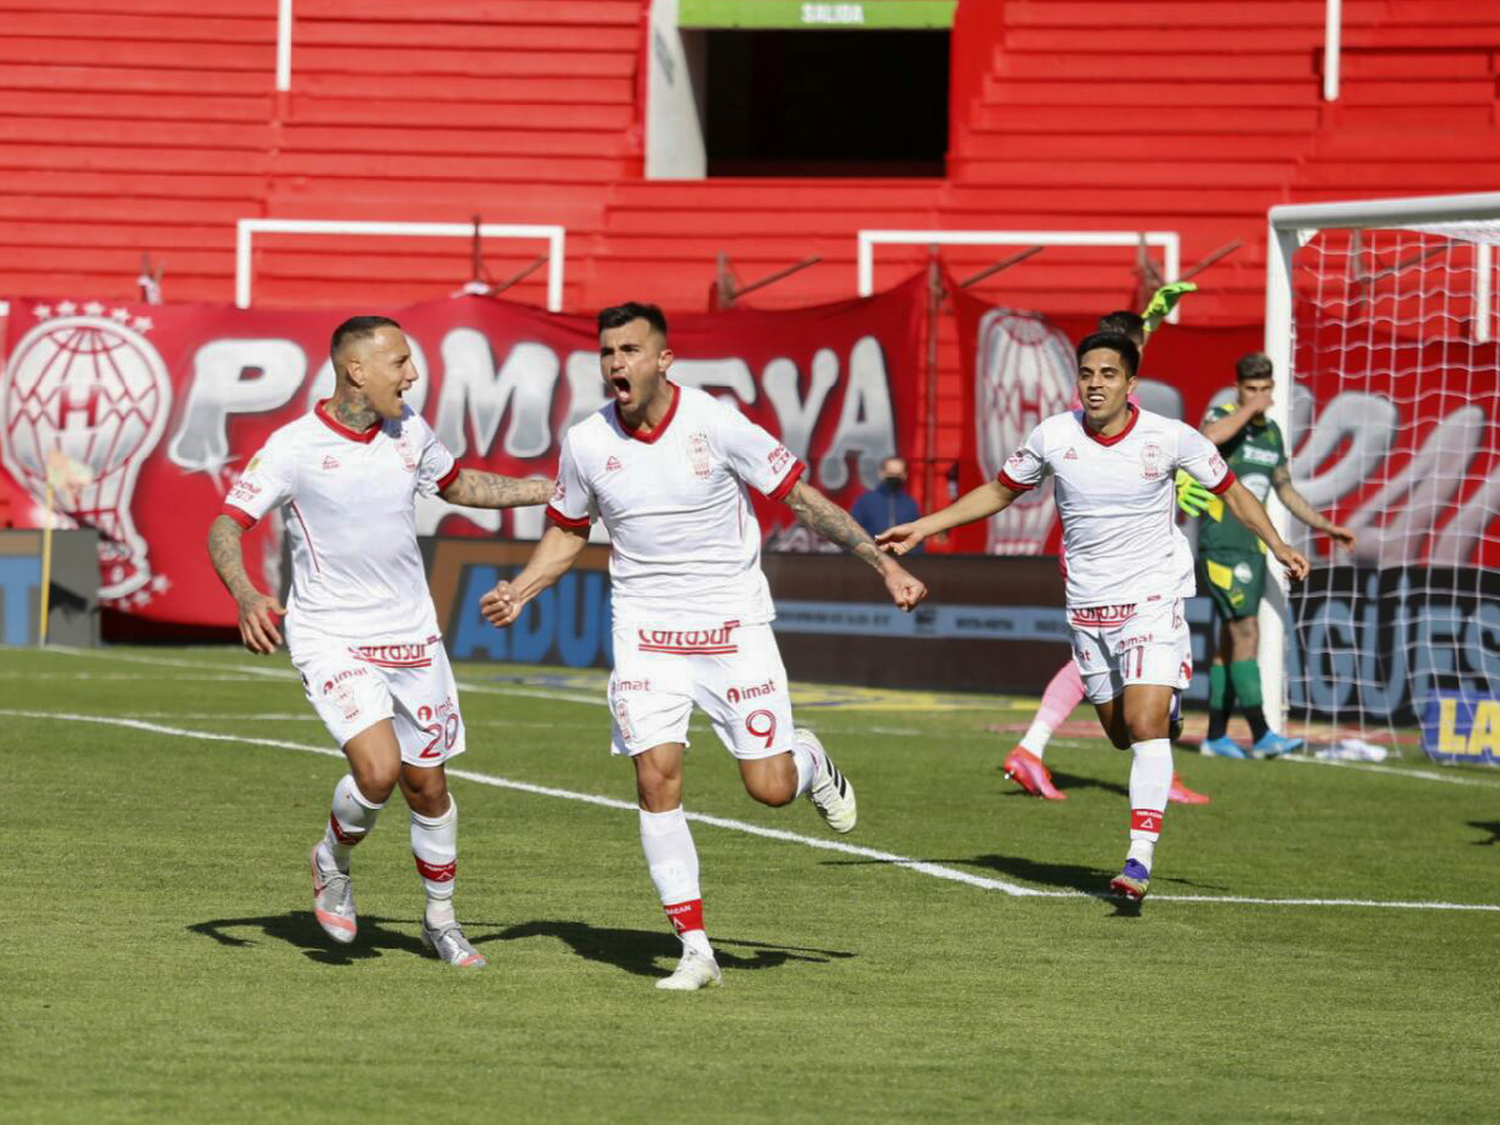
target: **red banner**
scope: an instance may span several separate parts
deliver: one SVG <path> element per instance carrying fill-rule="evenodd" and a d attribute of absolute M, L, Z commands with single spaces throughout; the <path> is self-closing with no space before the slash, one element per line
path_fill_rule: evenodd
<path fill-rule="evenodd" d="M 204 548 L 205 534 L 237 472 L 271 433 L 332 392 L 333 376 L 326 352 L 331 331 L 342 319 L 371 309 L 243 310 L 221 305 L 147 305 L 29 299 L 10 301 L 4 378 L 0 385 L 0 453 L 16 526 L 44 525 L 50 464 L 55 524 L 101 529 L 101 593 L 107 605 L 150 621 L 200 625 L 232 625 L 233 607 L 213 573 Z M 810 481 L 843 505 L 876 483 L 881 457 L 914 446 L 925 280 L 919 276 L 883 295 L 800 310 L 671 315 L 672 379 L 726 397 L 808 463 Z M 604 402 L 593 318 L 555 315 L 500 301 L 464 297 L 381 311 L 402 323 L 423 377 L 406 396 L 463 464 L 515 476 L 553 476 L 561 433 Z M 419 507 L 420 531 L 534 537 L 542 531 L 541 509 L 473 513 L 432 500 Z M 279 521 L 267 520 L 245 539 L 251 577 L 273 584 L 280 562 Z M 792 522 L 785 508 L 764 502 L 764 530 Z"/>

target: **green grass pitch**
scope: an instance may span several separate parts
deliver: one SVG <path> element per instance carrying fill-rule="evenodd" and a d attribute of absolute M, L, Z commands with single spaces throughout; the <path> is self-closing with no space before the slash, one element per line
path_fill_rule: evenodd
<path fill-rule="evenodd" d="M 1490 1122 L 1500 1104 L 1500 775 L 1403 760 L 1389 768 L 1219 761 L 1178 751 L 1178 770 L 1212 805 L 1169 809 L 1150 897 L 1138 912 L 1099 895 L 1124 856 L 1128 758 L 1096 739 L 1056 741 L 1047 758 L 1071 799 L 1051 804 L 1021 796 L 998 768 L 1012 741 L 984 727 L 1029 716 L 1032 701 L 798 689 L 798 722 L 816 728 L 859 792 L 860 828 L 833 839 L 806 803 L 775 811 L 751 803 L 705 723 L 695 724 L 686 798 L 701 856 L 707 919 L 726 974 L 722 990 L 671 995 L 652 988 L 677 954 L 640 856 L 629 766 L 607 755 L 608 721 L 598 677 L 483 664 L 459 667 L 470 747 L 451 786 L 461 812 L 458 914 L 491 966 L 464 973 L 425 957 L 417 935 L 422 900 L 399 796 L 355 859 L 361 933 L 353 947 L 333 947 L 312 920 L 306 862 L 341 770 L 286 661 L 222 649 L 109 649 L 89 653 L 0 649 L 0 919 L 0 1118 L 7 1122 L 899 1122 Z"/>

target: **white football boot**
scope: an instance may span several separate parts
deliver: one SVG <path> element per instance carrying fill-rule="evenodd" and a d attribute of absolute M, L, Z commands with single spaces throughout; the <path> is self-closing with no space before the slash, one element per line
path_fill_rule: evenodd
<path fill-rule="evenodd" d="M 310 858 L 316 920 L 331 939 L 341 944 L 351 943 L 356 936 L 357 922 L 351 879 L 347 873 L 325 871 L 318 862 L 319 845 L 314 845 Z"/>
<path fill-rule="evenodd" d="M 487 965 L 487 961 L 466 938 L 458 924 L 451 923 L 435 928 L 429 927 L 424 918 L 421 934 L 423 944 L 442 960 L 457 967 L 482 968 Z"/>
<path fill-rule="evenodd" d="M 810 730 L 799 728 L 794 731 L 794 739 L 812 750 L 817 769 L 807 795 L 832 831 L 842 834 L 852 831 L 857 821 L 857 807 L 854 789 L 834 764 L 816 735 Z"/>
<path fill-rule="evenodd" d="M 722 983 L 722 973 L 714 958 L 703 954 L 691 948 L 685 947 L 682 957 L 671 975 L 656 982 L 656 988 L 664 990 L 688 991 L 711 987 L 720 987 Z"/>

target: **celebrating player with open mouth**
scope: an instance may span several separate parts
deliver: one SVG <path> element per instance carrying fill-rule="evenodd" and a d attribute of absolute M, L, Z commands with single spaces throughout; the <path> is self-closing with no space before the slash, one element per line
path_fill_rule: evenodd
<path fill-rule="evenodd" d="M 281 641 L 275 618 L 284 612 L 288 646 L 310 702 L 347 757 L 351 771 L 336 784 L 327 830 L 311 854 L 316 919 L 333 941 L 352 943 L 358 926 L 349 871 L 351 850 L 367 835 L 398 782 L 411 811 L 411 845 L 427 898 L 421 938 L 444 962 L 477 968 L 486 964 L 456 923 L 453 901 L 457 848 L 457 809 L 447 791 L 444 762 L 465 750 L 465 730 L 416 540 L 415 499 L 419 490 L 457 505 L 492 509 L 545 503 L 550 485 L 457 467 L 453 456 L 402 398 L 418 378 L 407 340 L 395 320 L 366 315 L 343 322 L 332 335 L 331 356 L 337 380 L 335 394 L 308 414 L 276 431 L 248 465 L 209 531 L 209 552 L 219 576 L 238 603 L 241 637 L 250 651 L 269 655 Z M 274 507 L 284 510 L 294 575 L 287 610 L 253 586 L 243 566 L 241 535 Z"/>
<path fill-rule="evenodd" d="M 781 443 L 734 408 L 697 389 L 675 385 L 666 378 L 673 360 L 664 315 L 654 306 L 632 302 L 599 313 L 601 371 L 612 401 L 567 432 L 548 515 L 553 523 L 514 582 L 502 581 L 480 600 L 483 614 L 498 628 L 514 623 L 525 604 L 564 575 L 584 549 L 592 519 L 600 518 L 610 535 L 614 666 L 607 693 L 613 718 L 613 753 L 630 757 L 636 769 L 641 840 L 651 877 L 685 950 L 676 970 L 657 987 L 687 991 L 721 983 L 721 973 L 705 931 L 697 852 L 681 803 L 683 759 L 693 704 L 706 711 L 719 738 L 737 760 L 747 793 L 768 806 L 783 806 L 805 792 L 833 831 L 852 831 L 857 813 L 854 791 L 811 731 L 793 729 L 787 678 L 771 629 L 774 607 L 759 563 L 761 536 L 747 488 L 784 502 L 813 530 L 846 548 L 879 572 L 895 604 L 908 611 L 926 595 L 925 586 L 880 550 L 849 515 L 799 478 L 805 466 Z"/>
<path fill-rule="evenodd" d="M 1130 843 L 1122 872 L 1111 881 L 1111 890 L 1135 900 L 1145 897 L 1173 774 L 1168 718 L 1173 691 L 1186 689 L 1193 665 L 1182 600 L 1195 594 L 1193 561 L 1187 542 L 1172 520 L 1176 470 L 1181 468 L 1221 498 L 1233 514 L 1265 543 L 1294 580 L 1305 576 L 1309 563 L 1278 536 L 1259 501 L 1236 479 L 1211 443 L 1190 426 L 1131 405 L 1140 353 L 1128 336 L 1096 332 L 1077 345 L 1080 409 L 1046 418 L 1006 463 L 997 480 L 981 486 L 943 510 L 880 533 L 876 541 L 898 555 L 909 551 L 929 535 L 996 514 L 1052 473 L 1067 559 L 1066 598 L 1075 659 L 1106 734 L 1118 749 L 1132 748 Z"/>

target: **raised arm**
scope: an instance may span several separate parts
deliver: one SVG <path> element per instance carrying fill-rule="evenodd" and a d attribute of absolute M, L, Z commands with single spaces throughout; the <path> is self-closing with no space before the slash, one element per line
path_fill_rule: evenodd
<path fill-rule="evenodd" d="M 553 486 L 551 480 L 508 477 L 476 469 L 463 468 L 449 485 L 438 493 L 449 504 L 484 509 L 499 509 L 543 504 L 547 502 Z"/>
<path fill-rule="evenodd" d="M 1278 497 L 1294 517 L 1315 530 L 1325 533 L 1341 546 L 1349 550 L 1354 549 L 1356 538 L 1351 530 L 1335 524 L 1311 506 L 1295 488 L 1287 465 L 1282 464 L 1273 471 L 1272 483 Z"/>
<path fill-rule="evenodd" d="M 852 517 L 815 488 L 799 480 L 785 497 L 787 505 L 805 525 L 827 540 L 836 543 L 880 573 L 895 604 L 907 612 L 926 596 L 926 587 L 893 559 L 883 554 L 874 541 Z"/>
<path fill-rule="evenodd" d="M 250 580 L 243 563 L 242 542 L 243 528 L 228 516 L 220 515 L 209 525 L 208 550 L 216 572 L 238 605 L 238 623 L 243 643 L 248 650 L 263 655 L 272 654 L 282 641 L 276 623 L 276 617 L 286 612 L 275 598 L 261 593 Z"/>
<path fill-rule="evenodd" d="M 497 628 L 506 627 L 518 618 L 524 605 L 555 582 L 570 569 L 587 543 L 588 528 L 575 530 L 553 525 L 546 531 L 523 570 L 511 581 L 500 580 L 495 588 L 480 599 L 480 608 L 484 617 Z"/>
<path fill-rule="evenodd" d="M 1283 565 L 1289 578 L 1295 581 L 1305 577 L 1310 567 L 1306 558 L 1289 546 L 1276 531 L 1260 501 L 1236 479 L 1223 494 L 1222 499 L 1232 515 L 1259 537 Z"/>
<path fill-rule="evenodd" d="M 1200 432 L 1216 446 L 1222 446 L 1234 438 L 1237 434 L 1258 417 L 1269 407 L 1271 397 L 1268 391 L 1250 396 L 1245 404 L 1212 421 L 1205 421 L 1200 427 Z"/>
<path fill-rule="evenodd" d="M 1021 493 L 1002 484 L 996 479 L 974 489 L 950 505 L 910 523 L 897 525 L 882 532 L 875 538 L 878 545 L 895 555 L 902 555 L 914 549 L 927 537 L 976 520 L 987 518 L 1007 508 Z"/>

